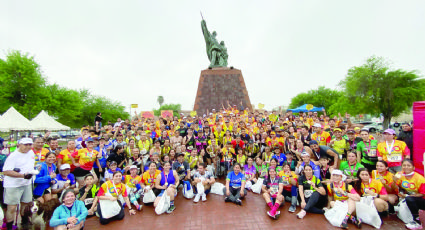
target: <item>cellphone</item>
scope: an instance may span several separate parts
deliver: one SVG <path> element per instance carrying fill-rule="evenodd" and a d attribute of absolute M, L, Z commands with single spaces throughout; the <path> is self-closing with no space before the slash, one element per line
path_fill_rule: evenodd
<path fill-rule="evenodd" d="M 12 170 L 19 173 L 21 170 L 20 168 L 15 168 Z"/>

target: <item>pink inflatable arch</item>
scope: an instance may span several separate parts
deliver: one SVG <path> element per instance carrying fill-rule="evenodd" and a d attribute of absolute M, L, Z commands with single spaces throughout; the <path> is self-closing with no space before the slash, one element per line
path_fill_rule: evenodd
<path fill-rule="evenodd" d="M 424 166 L 423 161 L 424 163 L 425 143 L 425 101 L 419 101 L 413 103 L 413 119 L 414 123 L 413 136 L 413 157 L 415 169 L 420 174 L 424 175 Z"/>

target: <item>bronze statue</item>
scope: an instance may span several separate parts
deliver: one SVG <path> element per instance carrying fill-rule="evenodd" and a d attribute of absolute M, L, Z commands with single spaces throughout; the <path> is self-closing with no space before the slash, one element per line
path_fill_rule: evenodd
<path fill-rule="evenodd" d="M 209 66 L 210 68 L 219 67 L 227 67 L 227 60 L 228 58 L 227 49 L 224 44 L 224 41 L 218 42 L 216 38 L 217 34 L 215 30 L 211 33 L 208 31 L 206 23 L 204 19 L 202 18 L 201 25 L 202 30 L 206 44 L 206 49 L 208 57 L 210 61 L 210 65 Z M 201 16 L 202 17 L 202 13 Z"/>

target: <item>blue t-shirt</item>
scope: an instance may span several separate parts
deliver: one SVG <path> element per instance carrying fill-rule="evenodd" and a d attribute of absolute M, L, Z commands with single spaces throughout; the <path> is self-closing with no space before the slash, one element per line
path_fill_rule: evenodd
<path fill-rule="evenodd" d="M 234 172 L 233 170 L 232 172 L 228 173 L 226 180 L 228 180 L 230 181 L 229 186 L 236 188 L 237 188 L 241 187 L 242 181 L 246 181 L 245 175 L 240 172 L 237 176 Z"/>
<path fill-rule="evenodd" d="M 280 155 L 273 155 L 272 159 L 273 158 L 274 158 L 278 160 L 278 165 L 280 166 L 284 165 L 283 164 L 286 160 L 287 159 L 285 154 L 283 153 L 278 154 Z"/>
<path fill-rule="evenodd" d="M 63 188 L 63 187 L 67 180 L 69 180 L 71 186 L 76 184 L 75 177 L 71 172 L 70 175 L 69 173 L 66 179 L 62 178 L 62 175 L 58 174 L 57 175 L 55 179 L 55 184 L 51 187 L 54 189 L 58 189 Z"/>
<path fill-rule="evenodd" d="M 107 166 L 107 164 L 106 164 L 108 156 L 107 151 L 106 149 L 109 147 L 105 146 L 104 146 L 102 150 L 102 158 L 98 158 L 100 164 L 102 168 L 106 168 Z M 97 147 L 93 149 L 97 151 L 99 152 L 100 148 L 98 147 Z M 93 164 L 93 168 L 98 168 L 97 164 Z"/>

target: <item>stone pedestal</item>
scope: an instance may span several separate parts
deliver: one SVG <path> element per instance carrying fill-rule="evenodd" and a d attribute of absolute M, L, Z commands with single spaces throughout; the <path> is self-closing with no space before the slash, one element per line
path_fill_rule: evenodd
<path fill-rule="evenodd" d="M 201 71 L 196 98 L 195 100 L 194 109 L 197 113 L 199 117 L 207 113 L 207 108 L 210 113 L 212 109 L 220 110 L 222 107 L 222 103 L 227 109 L 227 100 L 232 106 L 237 105 L 239 110 L 242 101 L 242 107 L 252 109 L 252 107 L 241 70 L 228 68 L 214 68 L 212 69 L 206 69 Z"/>

